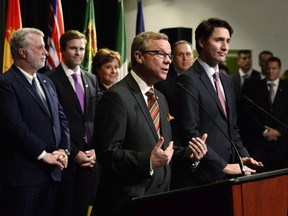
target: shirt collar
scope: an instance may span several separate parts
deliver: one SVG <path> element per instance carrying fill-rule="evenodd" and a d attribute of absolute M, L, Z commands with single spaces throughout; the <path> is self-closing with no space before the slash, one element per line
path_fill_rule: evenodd
<path fill-rule="evenodd" d="M 33 78 L 35 78 L 36 77 L 37 79 L 37 73 L 33 74 L 35 75 L 31 75 L 21 68 L 17 66 L 16 66 L 25 77 L 29 82 L 31 85 L 32 83 Z"/>
<path fill-rule="evenodd" d="M 61 64 L 64 70 L 64 71 L 68 77 L 72 76 L 75 72 L 77 75 L 77 76 L 81 76 L 81 73 L 80 68 L 78 65 L 77 68 L 76 72 L 68 68 L 65 64 L 65 63 L 62 62 Z"/>
<path fill-rule="evenodd" d="M 209 77 L 213 77 L 213 76 L 215 72 L 215 71 L 219 73 L 219 67 L 217 63 L 216 68 L 217 69 L 215 69 L 199 58 L 197 58 L 197 60 L 204 69 L 206 72 L 208 76 Z"/>
<path fill-rule="evenodd" d="M 138 85 L 143 95 L 145 95 L 146 92 L 149 91 L 150 88 L 154 86 L 149 86 L 132 70 L 131 69 L 131 74 L 133 78 L 134 78 Z"/>
<path fill-rule="evenodd" d="M 277 87 L 279 84 L 280 78 L 278 78 L 272 81 L 268 80 L 267 81 L 267 85 L 271 83 L 274 83 Z"/>
<path fill-rule="evenodd" d="M 252 69 L 248 69 L 250 70 L 245 73 L 244 73 L 242 69 L 239 69 L 239 71 L 240 77 L 244 77 L 242 76 L 247 75 L 249 77 L 250 77 L 252 73 Z"/>

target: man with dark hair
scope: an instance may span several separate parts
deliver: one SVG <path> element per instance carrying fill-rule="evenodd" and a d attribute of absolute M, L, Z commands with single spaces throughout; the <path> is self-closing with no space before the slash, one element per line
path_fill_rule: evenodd
<path fill-rule="evenodd" d="M 273 57 L 273 53 L 271 51 L 265 50 L 263 51 L 261 51 L 258 56 L 259 61 L 259 65 L 261 69 L 261 77 L 264 78 L 265 78 L 266 68 L 265 70 L 266 61 L 271 57 Z"/>
<path fill-rule="evenodd" d="M 183 172 L 182 182 L 177 182 L 176 187 L 203 184 L 231 177 L 235 175 L 239 175 L 243 172 L 247 174 L 255 173 L 255 170 L 249 168 L 248 165 L 260 165 L 262 164 L 252 159 L 242 144 L 236 123 L 236 115 L 235 98 L 233 92 L 233 82 L 230 77 L 219 70 L 218 64 L 223 63 L 229 50 L 229 46 L 233 30 L 229 23 L 224 20 L 216 18 L 211 18 L 200 23 L 195 32 L 195 36 L 196 46 L 199 56 L 192 66 L 184 73 L 179 76 L 177 80 L 182 87 L 176 89 L 177 108 L 176 117 L 179 134 L 183 143 L 187 145 L 188 141 L 193 137 L 197 137 L 204 133 L 208 133 L 207 144 L 208 152 L 201 161 L 197 170 L 193 173 Z M 244 163 L 244 167 L 239 166 L 240 160 Z M 188 91 L 198 100 L 192 98 Z"/>
<path fill-rule="evenodd" d="M 260 72 L 257 71 L 252 68 L 252 55 L 251 50 L 240 50 L 238 53 L 238 58 L 237 63 L 239 67 L 239 71 L 238 69 L 232 76 L 234 85 L 234 91 L 237 99 L 238 98 L 241 96 L 241 90 L 243 85 L 246 80 L 255 79 L 260 80 L 261 78 Z"/>
<path fill-rule="evenodd" d="M 279 58 L 275 57 L 270 57 L 266 62 L 265 70 L 266 78 L 243 86 L 243 93 L 253 101 L 257 106 L 246 100 L 243 100 L 243 105 L 239 111 L 242 117 L 241 118 L 244 122 L 240 126 L 241 133 L 245 145 L 251 154 L 255 159 L 263 161 L 266 166 L 258 170 L 261 171 L 269 171 L 287 167 L 288 149 L 288 129 L 284 126 L 288 124 L 288 82 L 284 80 L 280 79 L 281 69 L 281 62 Z M 273 117 L 280 120 L 284 125 L 277 122 Z M 264 111 L 260 110 L 260 106 Z"/>
<path fill-rule="evenodd" d="M 62 62 L 53 70 L 45 74 L 54 82 L 58 94 L 59 100 L 62 105 L 68 120 L 71 134 L 71 153 L 69 156 L 69 163 L 68 167 L 63 174 L 63 179 L 59 187 L 57 195 L 57 203 L 54 215 L 65 216 L 87 216 L 88 208 L 93 202 L 97 188 L 97 178 L 100 174 L 96 163 L 94 121 L 95 116 L 96 102 L 100 92 L 98 82 L 96 76 L 81 69 L 80 65 L 84 57 L 85 51 L 86 39 L 85 35 L 76 30 L 68 30 L 60 38 L 60 49 L 62 57 Z"/>

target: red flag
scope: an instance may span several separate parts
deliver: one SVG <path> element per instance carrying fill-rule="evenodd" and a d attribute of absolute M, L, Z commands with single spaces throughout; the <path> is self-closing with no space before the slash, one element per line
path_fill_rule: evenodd
<path fill-rule="evenodd" d="M 3 73 L 9 69 L 13 63 L 10 47 L 9 43 L 13 33 L 20 28 L 22 28 L 22 26 L 21 13 L 19 0 L 9 0 L 8 3 L 8 9 L 6 19 L 6 31 L 4 43 L 3 62 Z"/>
<path fill-rule="evenodd" d="M 48 57 L 47 68 L 52 69 L 58 66 L 58 65 L 61 61 L 62 60 L 60 50 L 60 37 L 64 32 L 64 26 L 62 10 L 61 0 L 50 0 L 50 6 L 49 21 L 48 28 L 49 26 L 47 37 L 47 50 L 49 54 Z"/>

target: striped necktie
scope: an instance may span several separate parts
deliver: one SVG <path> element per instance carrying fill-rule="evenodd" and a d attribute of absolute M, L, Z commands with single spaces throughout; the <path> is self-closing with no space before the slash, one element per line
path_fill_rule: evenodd
<path fill-rule="evenodd" d="M 150 90 L 146 92 L 146 96 L 148 97 L 148 108 L 152 118 L 152 120 L 155 126 L 156 131 L 159 137 L 160 137 L 160 117 L 159 106 L 158 104 L 156 95 L 154 93 L 154 89 L 152 88 L 150 88 Z"/>

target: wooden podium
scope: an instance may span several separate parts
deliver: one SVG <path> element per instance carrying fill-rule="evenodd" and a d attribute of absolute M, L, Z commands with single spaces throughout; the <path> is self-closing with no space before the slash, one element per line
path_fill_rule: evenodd
<path fill-rule="evenodd" d="M 288 168 L 279 170 L 240 177 L 221 181 L 211 184 L 204 185 L 197 187 L 185 188 L 148 196 L 136 198 L 125 207 L 125 215 L 142 216 L 153 215 L 178 216 L 182 215 L 209 216 L 288 216 Z"/>

